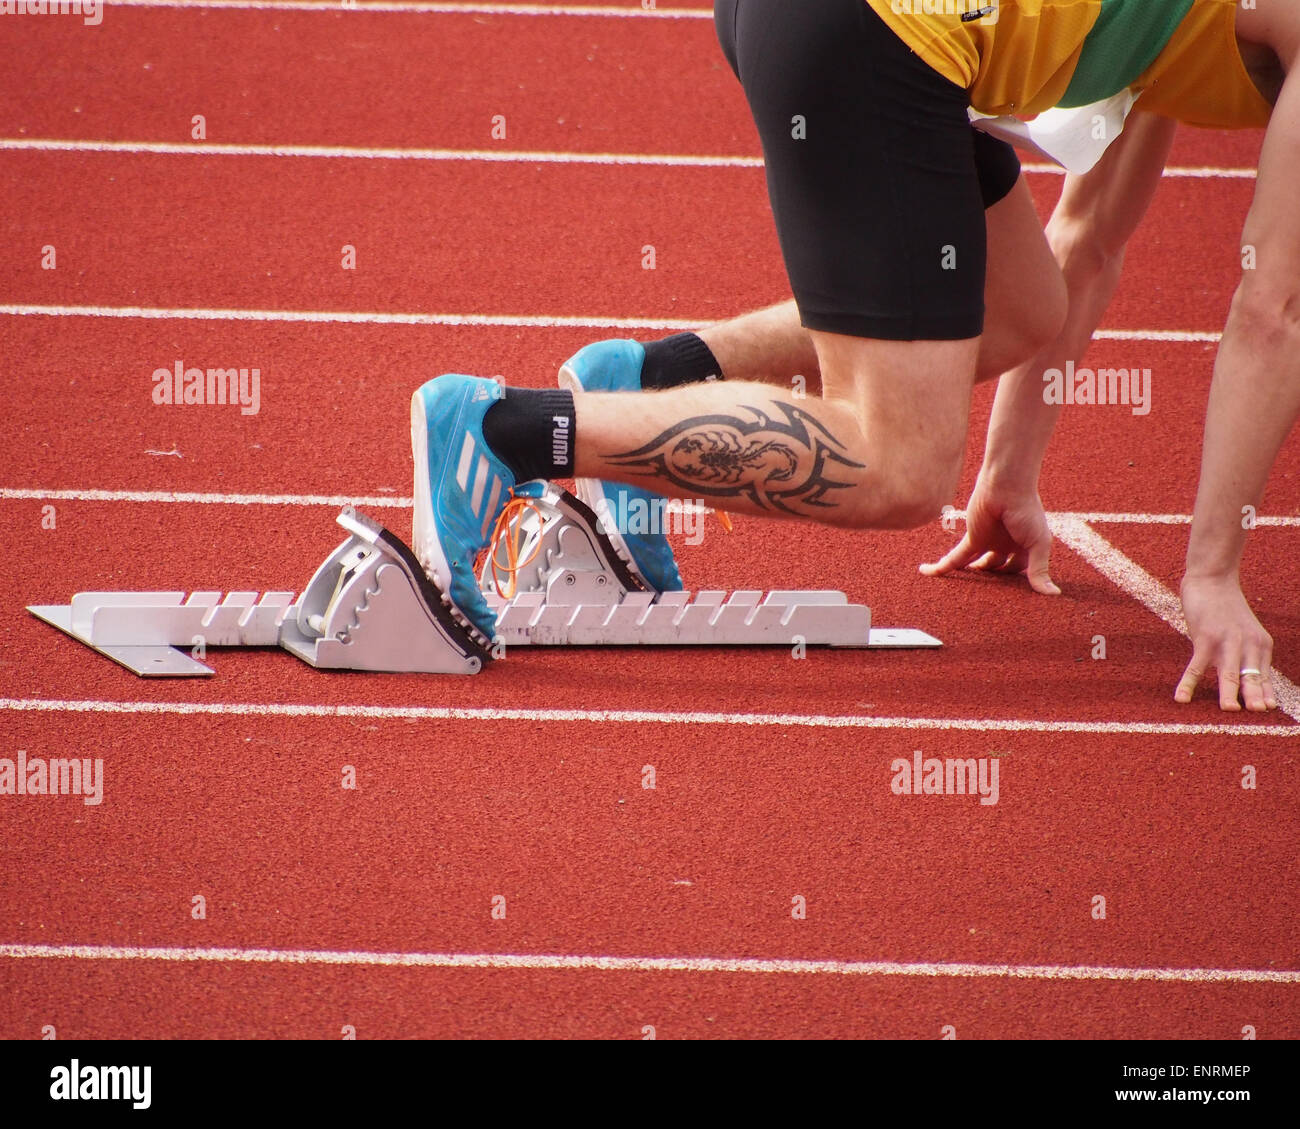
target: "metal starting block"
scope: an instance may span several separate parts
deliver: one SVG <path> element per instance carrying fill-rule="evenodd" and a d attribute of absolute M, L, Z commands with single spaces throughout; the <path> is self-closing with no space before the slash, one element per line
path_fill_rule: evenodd
<path fill-rule="evenodd" d="M 350 535 L 317 570 L 296 604 L 293 592 L 193 592 L 79 592 L 68 606 L 33 606 L 27 610 L 141 676 L 202 676 L 216 673 L 199 659 L 209 646 L 280 646 L 321 669 L 472 674 L 480 670 L 489 653 L 454 619 L 450 609 L 407 545 L 379 524 L 347 506 L 336 519 Z"/>
<path fill-rule="evenodd" d="M 568 492 L 548 482 L 537 501 L 537 511 L 527 510 L 510 531 L 519 539 L 518 559 L 531 562 L 517 573 L 517 593 L 507 601 L 497 594 L 489 558 L 480 571 L 480 587 L 497 616 L 497 636 L 505 646 L 535 645 L 590 646 L 630 645 L 793 646 L 799 637 L 808 646 L 896 648 L 937 647 L 940 641 L 919 630 L 872 628 L 870 608 L 849 603 L 845 593 L 833 590 L 713 591 L 656 593 L 646 587 L 621 558 L 594 511 Z"/>
<path fill-rule="evenodd" d="M 895 648 L 938 647 L 941 642 L 920 630 L 872 628 L 869 608 L 853 604 L 839 591 L 713 591 L 656 593 L 647 589 L 602 530 L 596 514 L 569 493 L 549 483 L 507 531 L 519 548 L 515 595 L 506 600 L 497 594 L 488 559 L 479 582 L 498 619 L 497 636 L 490 648 L 464 626 L 407 545 L 378 523 L 347 506 L 336 519 L 350 536 L 325 559 L 298 600 L 289 592 L 82 592 L 68 606 L 31 606 L 28 611 L 138 674 L 147 677 L 193 677 L 215 673 L 203 661 L 208 647 L 282 647 L 320 669 L 476 674 L 499 647 L 534 645 L 761 645 Z"/>

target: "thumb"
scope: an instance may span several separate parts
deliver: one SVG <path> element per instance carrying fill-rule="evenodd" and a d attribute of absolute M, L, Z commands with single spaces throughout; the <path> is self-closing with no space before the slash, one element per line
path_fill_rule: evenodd
<path fill-rule="evenodd" d="M 1040 594 L 1049 595 L 1061 595 L 1061 589 L 1051 580 L 1049 566 L 1051 546 L 1051 534 L 1045 531 L 1029 548 L 1029 559 L 1026 574 L 1032 589 Z"/>

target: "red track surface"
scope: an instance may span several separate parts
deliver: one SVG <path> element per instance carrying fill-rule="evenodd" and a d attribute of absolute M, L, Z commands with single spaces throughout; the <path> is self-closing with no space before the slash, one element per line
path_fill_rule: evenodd
<path fill-rule="evenodd" d="M 517 653 L 475 679 L 319 673 L 280 653 L 216 654 L 212 681 L 144 683 L 22 612 L 89 588 L 299 588 L 338 538 L 331 505 L 149 502 L 50 496 L 51 490 L 405 498 L 411 489 L 405 415 L 411 388 L 437 371 L 474 371 L 541 386 L 576 348 L 608 331 L 539 324 L 552 317 L 709 320 L 785 296 L 760 169 L 558 163 L 28 151 L 0 150 L 2 305 L 518 315 L 533 325 L 387 325 L 0 314 L 8 411 L 0 425 L 0 500 L 11 539 L 0 628 L 0 755 L 103 757 L 105 802 L 0 795 L 0 961 L 0 1035 L 230 1037 L 445 1036 L 714 1036 L 936 1037 L 947 1023 L 963 1037 L 1234 1037 L 1249 1023 L 1265 1038 L 1300 1036 L 1300 985 L 1260 975 L 1300 968 L 1293 831 L 1300 806 L 1294 717 L 1220 714 L 1208 693 L 1184 709 L 1170 701 L 1186 642 L 1090 560 L 1057 545 L 1058 601 L 988 578 L 924 581 L 914 567 L 951 543 L 943 529 L 867 536 L 751 519 L 677 549 L 691 587 L 837 586 L 872 605 L 877 623 L 925 627 L 946 641 L 941 653 L 658 651 Z M 64 19 L 26 21 L 0 47 L 12 94 L 0 107 L 0 139 L 188 143 L 191 114 L 206 114 L 209 145 L 310 145 L 754 157 L 757 140 L 705 20 L 110 8 L 98 30 Z M 1213 345 L 1147 339 L 1097 342 L 1089 361 L 1153 369 L 1154 410 L 1143 418 L 1117 408 L 1067 410 L 1042 491 L 1052 510 L 1137 515 L 1090 523 L 1117 550 L 1176 592 L 1186 527 L 1141 517 L 1190 511 Z M 1217 331 L 1239 271 L 1238 234 L 1253 182 L 1218 175 L 1168 177 L 1131 253 L 1107 329 Z M 39 955 L 38 946 L 845 962 L 839 971 L 518 968 L 343 965 Z M 1290 566 L 1300 529 L 1260 528 L 1246 564 L 1247 588 L 1276 640 L 1279 670 L 1300 675 L 1300 624 Z M 154 407 L 149 374 L 175 363 L 261 368 L 262 410 Z M 999 757 L 1000 800 L 892 794 L 890 762 L 917 749 L 936 757 Z M 1184 133 L 1175 166 L 1252 167 L 1259 136 Z M 1300 457 L 1292 446 L 1278 463 L 1264 512 L 1292 515 Z M 962 496 L 974 478 L 991 392 L 980 390 Z M 1008 978 L 1005 966 L 1068 966 L 1080 979 Z M 1098 968 L 1172 970 L 1164 982 L 1101 978 Z M 1030 182 L 1046 214 L 1060 178 L 1034 173 Z M 657 712 L 659 721 L 592 717 L 595 709 Z M 408 509 L 370 509 L 404 536 Z M 845 974 L 865 962 L 897 962 L 895 974 Z M 358 271 L 338 269 L 342 244 L 358 247 Z M 42 245 L 58 247 L 58 270 L 40 270 Z M 643 244 L 657 246 L 658 270 L 639 269 Z M 357 767 L 359 790 L 339 788 L 345 764 Z M 488 135 L 496 113 L 510 123 L 504 143 Z M 1239 787 L 1245 764 L 1258 769 L 1258 790 Z M 193 895 L 207 898 L 207 920 L 190 918 Z"/>

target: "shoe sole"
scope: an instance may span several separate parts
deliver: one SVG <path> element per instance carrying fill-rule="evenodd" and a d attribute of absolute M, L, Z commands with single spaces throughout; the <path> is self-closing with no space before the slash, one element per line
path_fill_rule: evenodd
<path fill-rule="evenodd" d="M 426 409 L 421 393 L 418 389 L 413 395 L 411 403 L 411 433 L 414 467 L 412 537 L 414 551 L 421 566 L 438 589 L 442 602 L 450 611 L 460 625 L 470 632 L 473 639 L 487 647 L 492 642 L 455 603 L 451 596 L 451 569 L 434 530 L 428 455 L 428 423 Z"/>

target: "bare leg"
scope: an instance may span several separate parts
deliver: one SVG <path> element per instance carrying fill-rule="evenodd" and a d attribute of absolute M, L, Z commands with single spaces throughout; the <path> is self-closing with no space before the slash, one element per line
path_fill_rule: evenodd
<path fill-rule="evenodd" d="M 964 453 L 971 389 L 976 376 L 995 375 L 1030 356 L 1058 333 L 1065 315 L 1066 292 L 1023 178 L 1010 195 L 986 212 L 990 260 L 986 275 L 987 334 L 963 341 L 882 341 L 803 330 L 791 302 L 705 331 L 706 339 L 728 376 L 753 370 L 780 377 L 763 383 L 734 380 L 639 394 L 631 412 L 627 394 L 578 394 L 575 398 L 577 475 L 638 484 L 673 497 L 705 500 L 730 511 L 803 517 L 831 524 L 880 528 L 909 527 L 934 518 L 952 497 Z M 785 390 L 792 368 L 806 367 L 805 340 L 813 346 L 822 378 L 821 398 Z M 765 347 L 778 360 L 765 365 Z"/>
<path fill-rule="evenodd" d="M 632 413 L 625 394 L 576 394 L 576 473 L 581 476 L 632 482 L 674 497 L 705 500 L 726 509 L 744 513 L 801 517 L 831 524 L 885 528 L 915 526 L 933 518 L 950 499 L 962 461 L 971 386 L 979 339 L 950 342 L 895 342 L 814 334 L 825 381 L 823 398 L 799 398 L 758 383 L 701 384 L 639 395 Z"/>
<path fill-rule="evenodd" d="M 791 300 L 780 304 L 702 329 L 699 333 L 729 381 L 754 381 L 793 388 L 793 377 L 804 376 L 807 390 L 814 395 L 820 393 L 820 365 L 811 335 L 802 325 L 796 304 Z"/>
<path fill-rule="evenodd" d="M 1049 250 L 1027 184 L 1022 176 L 1011 193 L 985 213 L 989 235 L 985 293 L 987 314 L 976 370 L 976 381 L 992 379 L 1024 362 L 1053 335 L 1052 326 L 1064 316 L 1065 292 Z M 821 390 L 821 366 L 812 334 L 802 326 L 796 303 L 792 300 L 706 328 L 699 333 L 729 381 L 755 381 L 817 395 Z M 793 380 L 796 376 L 804 377 L 803 388 Z"/>

